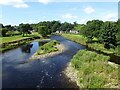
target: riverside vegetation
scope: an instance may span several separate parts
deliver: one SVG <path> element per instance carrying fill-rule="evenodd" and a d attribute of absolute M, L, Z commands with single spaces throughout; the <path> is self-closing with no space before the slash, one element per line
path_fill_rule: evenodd
<path fill-rule="evenodd" d="M 75 55 L 74 56 L 71 60 L 70 65 L 71 63 L 71 67 L 69 64 L 70 69 L 72 66 L 77 72 L 77 78 L 76 83 L 77 81 L 81 89 L 82 88 L 118 88 L 119 84 L 119 78 L 120 80 L 119 76 L 118 71 L 119 73 L 118 67 L 119 69 L 119 65 L 118 64 L 115 68 L 115 65 L 112 66 L 108 64 L 109 62 L 107 61 L 111 58 L 110 57 L 102 54 L 98 54 L 95 52 L 90 51 L 86 50 L 82 50 L 80 51 Z M 95 43 L 97 42 L 93 43 L 87 43 L 87 38 L 81 35 L 69 34 L 63 34 L 61 35 L 68 39 L 83 45 L 88 45 L 88 47 L 92 48 L 96 50 L 96 49 L 105 53 L 110 54 L 108 53 L 113 53 L 120 54 L 118 53 L 117 53 L 117 49 L 108 49 L 104 48 L 103 44 Z M 76 71 L 71 71 L 74 72 Z M 70 78 L 72 77 L 71 75 Z"/>
<path fill-rule="evenodd" d="M 36 55 L 46 54 L 52 52 L 58 51 L 57 47 L 54 47 L 59 44 L 61 43 L 57 42 L 59 41 L 53 40 L 47 43 L 42 46 L 37 50 Z"/>
<path fill-rule="evenodd" d="M 118 48 L 117 46 L 114 50 L 113 48 L 108 49 L 104 48 L 104 45 L 100 43 L 95 42 L 93 43 L 87 43 L 87 38 L 82 35 L 68 34 L 62 34 L 62 36 L 77 43 L 84 45 L 86 45 L 91 48 L 105 53 L 110 54 L 115 54 L 119 56 L 120 56 L 120 53 Z M 97 39 L 95 38 L 93 39 L 97 41 Z"/>
<path fill-rule="evenodd" d="M 109 56 L 106 56 L 101 54 L 97 54 L 97 53 L 85 50 L 82 50 L 80 51 L 73 57 L 71 61 L 72 65 L 78 72 L 77 74 L 79 83 L 80 84 L 80 88 L 117 88 L 119 87 L 118 80 L 119 79 L 118 74 L 118 68 L 116 68 L 108 64 Z"/>

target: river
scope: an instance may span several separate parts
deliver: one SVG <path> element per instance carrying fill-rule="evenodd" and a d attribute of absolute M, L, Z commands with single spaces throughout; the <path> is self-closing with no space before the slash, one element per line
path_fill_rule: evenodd
<path fill-rule="evenodd" d="M 24 62 L 28 60 L 36 51 L 42 43 L 37 42 L 39 41 L 34 41 L 31 43 L 30 44 L 26 51 L 26 46 L 22 46 L 15 49 L 10 50 L 0 55 L 1 58 L 2 56 L 2 87 L 5 88 L 78 88 L 74 82 L 70 82 L 69 80 L 62 72 L 65 68 L 67 64 L 70 60 L 77 52 L 79 50 L 85 49 L 85 47 L 81 45 L 74 42 L 70 41 L 66 39 L 61 36 L 57 35 L 54 35 L 49 38 L 52 40 L 56 40 L 63 44 L 65 48 L 64 52 L 61 53 L 44 59 L 38 59 L 31 62 L 25 63 Z"/>

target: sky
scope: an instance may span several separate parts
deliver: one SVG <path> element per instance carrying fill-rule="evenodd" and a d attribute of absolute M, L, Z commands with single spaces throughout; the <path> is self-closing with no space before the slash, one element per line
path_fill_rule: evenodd
<path fill-rule="evenodd" d="M 0 3 L 0 23 L 2 23 L 5 25 L 11 24 L 12 25 L 18 25 L 21 23 L 37 23 L 41 21 L 47 21 L 58 20 L 62 22 L 68 22 L 72 23 L 76 21 L 76 22 L 80 24 L 84 24 L 89 20 L 97 19 L 105 21 L 117 21 L 118 17 L 118 1 L 116 0 L 106 0 L 106 2 L 104 2 L 105 0 L 84 0 L 63 0 L 59 1 L 49 0 L 35 0 L 33 3 L 33 0 L 29 0 L 29 2 L 26 0 L 1 0 Z"/>

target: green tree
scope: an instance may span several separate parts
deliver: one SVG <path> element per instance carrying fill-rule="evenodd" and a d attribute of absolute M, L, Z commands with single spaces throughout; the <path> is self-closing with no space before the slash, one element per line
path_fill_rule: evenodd
<path fill-rule="evenodd" d="M 0 28 L 1 35 L 0 36 L 1 36 L 5 37 L 7 32 L 8 32 L 8 29 L 6 28 Z"/>
<path fill-rule="evenodd" d="M 99 36 L 101 33 L 101 26 L 103 25 L 103 21 L 97 20 L 91 20 L 93 21 L 88 21 L 86 26 L 83 26 L 85 27 L 81 29 L 84 29 L 83 34 L 88 38 L 88 42 L 91 42 L 94 37 L 100 38 L 99 37 Z"/>
<path fill-rule="evenodd" d="M 26 34 L 31 34 L 31 32 L 29 32 L 33 29 L 32 28 L 29 24 L 25 24 L 21 23 L 23 24 L 19 24 L 19 28 L 23 35 L 24 37 L 24 34 L 28 35 Z"/>
<path fill-rule="evenodd" d="M 60 26 L 61 31 L 66 31 L 67 32 L 74 28 L 74 25 L 71 24 L 67 22 L 63 22 L 65 23 L 62 23 L 61 28 Z"/>
<path fill-rule="evenodd" d="M 52 28 L 52 32 L 57 32 L 55 31 L 59 30 L 61 25 L 59 21 L 57 21 L 53 24 Z"/>
<path fill-rule="evenodd" d="M 107 21 L 107 23 L 106 21 L 102 27 L 101 40 L 104 45 L 105 48 L 110 49 L 111 47 L 114 48 L 117 46 L 117 40 L 116 36 L 117 30 L 118 32 L 117 25 L 113 22 L 111 22 Z"/>
<path fill-rule="evenodd" d="M 84 31 L 83 27 L 86 25 L 82 24 L 78 24 L 74 26 L 74 30 L 78 31 L 80 33 L 78 34 L 83 34 L 83 29 Z"/>
<path fill-rule="evenodd" d="M 48 32 L 48 28 L 45 26 L 39 26 L 38 29 L 38 33 L 42 35 L 43 37 L 47 36 Z"/>

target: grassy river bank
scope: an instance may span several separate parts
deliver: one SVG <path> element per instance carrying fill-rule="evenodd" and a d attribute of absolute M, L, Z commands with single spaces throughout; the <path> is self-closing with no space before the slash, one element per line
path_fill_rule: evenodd
<path fill-rule="evenodd" d="M 89 51 L 86 49 L 87 50 L 82 50 L 78 51 L 76 55 L 74 55 L 70 62 L 65 70 L 65 74 L 72 80 L 76 82 L 80 88 L 119 88 L 119 80 L 120 80 L 118 72 L 119 72 L 118 67 L 119 69 L 119 65 L 109 62 L 110 57 L 105 55 L 96 53 L 97 52 Z M 86 43 L 86 38 L 80 35 L 68 34 L 62 34 L 62 36 L 68 39 L 83 45 L 88 45 L 88 47 L 92 47 L 90 48 L 96 49 L 103 52 L 108 54 L 111 53 L 117 53 L 117 51 L 112 49 L 108 50 L 104 48 L 102 44 L 95 43 L 89 44 Z"/>

